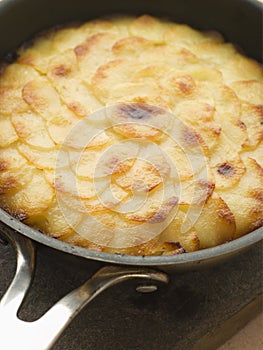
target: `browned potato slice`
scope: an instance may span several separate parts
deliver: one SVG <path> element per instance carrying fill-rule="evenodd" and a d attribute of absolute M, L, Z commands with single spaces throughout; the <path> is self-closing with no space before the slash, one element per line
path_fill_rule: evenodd
<path fill-rule="evenodd" d="M 111 89 L 110 94 L 107 100 L 108 105 L 114 105 L 117 103 L 122 103 L 127 104 L 132 103 L 145 104 L 158 107 L 162 109 L 170 110 L 169 103 L 170 97 L 166 90 L 156 83 L 150 80 L 146 80 L 145 82 L 129 83 L 124 83 L 116 86 Z"/>
<path fill-rule="evenodd" d="M 52 40 L 51 38 L 52 34 L 48 34 L 39 38 L 35 41 L 33 46 L 25 50 L 20 50 L 18 62 L 24 65 L 32 66 L 35 69 L 42 74 L 46 73 L 49 62 L 52 58 L 56 56 L 56 52 L 52 51 Z"/>
<path fill-rule="evenodd" d="M 168 243 L 178 243 L 188 252 L 195 251 L 199 249 L 200 245 L 196 230 L 194 227 L 190 227 L 185 233 L 182 228 L 183 227 L 183 223 L 186 218 L 186 214 L 182 211 L 178 210 L 170 225 L 160 234 L 159 242 Z"/>
<path fill-rule="evenodd" d="M 90 26 L 83 24 L 83 25 L 71 27 L 61 28 L 56 32 L 54 34 L 52 40 L 52 48 L 54 51 L 64 53 L 62 52 L 66 51 L 70 49 L 73 49 L 87 39 L 91 32 L 91 26 Z"/>
<path fill-rule="evenodd" d="M 71 170 L 67 169 L 63 169 L 61 170 L 57 170 L 55 176 L 55 190 L 61 192 L 67 193 L 74 197 L 82 199 L 93 199 L 96 195 L 104 190 L 107 184 L 106 182 L 96 180 L 95 182 L 87 179 L 81 179 L 76 176 Z"/>
<path fill-rule="evenodd" d="M 173 167 L 175 167 L 176 172 L 180 180 L 190 179 L 194 176 L 194 171 L 191 165 L 189 157 L 187 155 L 184 150 L 180 147 L 176 141 L 169 137 L 161 144 L 161 148 L 172 164 Z"/>
<path fill-rule="evenodd" d="M 75 124 L 68 134 L 63 143 L 64 147 L 69 147 L 73 149 L 81 151 L 85 149 L 102 148 L 111 142 L 111 139 L 106 133 L 101 126 L 97 126 L 88 122 L 87 119 Z"/>
<path fill-rule="evenodd" d="M 174 111 L 175 115 L 180 118 L 199 133 L 200 133 L 204 141 L 209 148 L 211 150 L 215 145 L 218 141 L 218 138 L 221 131 L 220 123 L 214 121 L 215 108 L 209 104 L 191 101 L 185 101 L 177 105 Z"/>
<path fill-rule="evenodd" d="M 11 122 L 11 118 L 8 116 L 0 115 L 0 147 L 6 147 L 18 140 L 18 137 L 14 128 Z"/>
<path fill-rule="evenodd" d="M 17 169 L 21 168 L 22 166 L 26 164 L 26 159 L 23 157 L 21 155 L 17 150 L 17 148 L 13 146 L 9 146 L 8 148 L 0 148 L 0 171 L 4 170 Z"/>
<path fill-rule="evenodd" d="M 133 165 L 136 158 L 138 154 L 139 148 L 139 143 L 132 141 L 125 141 L 120 143 L 115 144 L 107 149 L 101 156 L 96 165 L 94 177 L 97 179 L 102 178 L 106 176 L 111 176 L 115 174 L 122 174 L 128 171 Z"/>
<path fill-rule="evenodd" d="M 23 157 L 27 159 L 29 163 L 33 164 L 36 168 L 43 169 L 55 169 L 57 160 L 58 150 L 54 149 L 48 151 L 44 150 L 35 149 L 25 144 L 22 143 L 18 145 L 18 147 L 19 152 L 23 155 Z"/>
<path fill-rule="evenodd" d="M 196 83 L 205 83 L 209 82 L 218 84 L 222 84 L 223 82 L 223 77 L 221 71 L 218 69 L 211 68 L 207 67 L 202 67 L 188 72 L 189 75 L 193 78 Z"/>
<path fill-rule="evenodd" d="M 219 43 L 223 42 L 223 37 L 217 32 L 201 32 L 194 29 L 186 25 L 182 24 L 178 24 L 169 27 L 164 33 L 163 37 L 166 43 L 191 49 L 191 50 L 197 46 L 197 44 L 201 45 L 208 45 L 215 41 L 219 42 Z"/>
<path fill-rule="evenodd" d="M 77 226 L 75 230 L 79 234 L 81 238 L 83 238 L 88 241 L 97 245 L 107 247 L 112 240 L 114 236 L 114 231 L 113 229 L 115 225 L 112 215 L 107 211 L 102 211 L 97 214 L 92 215 L 88 214 L 84 215 L 82 220 Z"/>
<path fill-rule="evenodd" d="M 233 82 L 230 86 L 235 92 L 240 100 L 243 102 L 249 103 L 255 105 L 263 105 L 263 83 L 256 80 L 245 80 L 241 81 L 237 81 Z"/>
<path fill-rule="evenodd" d="M 141 37 L 131 36 L 133 37 L 129 37 L 123 38 L 115 42 L 112 48 L 112 53 L 118 57 L 124 57 L 130 59 L 132 58 L 132 56 L 138 57 L 141 53 L 142 51 L 146 50 L 154 45 L 152 41 L 145 39 Z"/>
<path fill-rule="evenodd" d="M 214 193 L 204 205 L 200 214 L 197 220 L 193 225 L 197 232 L 198 238 L 200 242 L 200 248 L 206 248 L 218 245 L 226 242 L 233 239 L 236 231 L 235 213 L 232 212 L 222 198 L 221 198 Z M 189 218 L 191 221 L 191 214 Z"/>
<path fill-rule="evenodd" d="M 14 113 L 21 113 L 25 112 L 29 110 L 29 106 L 28 105 L 23 99 L 21 94 L 21 90 L 14 87 L 7 86 L 1 87 L 0 85 L 0 108 L 1 114 L 6 115 L 11 115 Z"/>
<path fill-rule="evenodd" d="M 131 81 L 135 71 L 141 67 L 136 63 L 135 66 L 133 60 L 123 59 L 118 59 L 110 61 L 103 65 L 99 66 L 94 75 L 91 82 L 91 87 L 102 103 L 106 102 L 108 98 L 111 94 L 111 90 L 117 86 L 124 83 Z"/>
<path fill-rule="evenodd" d="M 222 132 L 228 137 L 230 141 L 234 143 L 237 151 L 241 149 L 244 144 L 248 142 L 248 136 L 246 128 L 241 121 L 241 104 L 239 100 L 235 94 L 233 90 L 225 86 L 220 85 L 213 87 L 213 91 L 215 102 L 216 113 L 215 114 L 215 121 L 221 123 Z"/>
<path fill-rule="evenodd" d="M 124 216 L 128 221 L 135 222 L 147 223 L 152 224 L 152 230 L 154 230 L 154 224 L 161 223 L 165 222 L 169 216 L 171 212 L 173 212 L 175 207 L 176 209 L 178 203 L 178 199 L 176 191 L 173 184 L 167 180 L 160 186 L 154 190 L 150 191 L 148 195 L 142 192 L 138 191 L 134 192 L 131 201 L 128 205 L 123 205 L 119 207 L 120 212 L 122 212 Z"/>
<path fill-rule="evenodd" d="M 242 55 L 238 54 L 224 64 L 220 69 L 223 74 L 225 81 L 229 84 L 234 81 L 243 80 L 257 80 L 262 81 L 263 76 L 263 72 L 262 67 L 259 63 Z"/>
<path fill-rule="evenodd" d="M 233 213 L 235 218 L 237 229 L 235 234 L 235 238 L 240 236 L 253 230 L 262 225 L 262 216 L 263 210 L 262 193 L 263 183 L 262 168 L 258 165 L 254 159 L 249 158 L 244 161 L 246 171 L 237 185 L 230 190 L 232 191 L 218 191 L 219 194 L 229 207 Z M 253 179 L 253 189 L 251 186 L 251 179 Z"/>
<path fill-rule="evenodd" d="M 246 129 L 246 131 L 248 135 L 248 140 L 245 144 L 245 146 L 255 147 L 257 146 L 259 142 L 263 140 L 263 105 L 256 105 L 244 103 L 242 105 L 242 111 L 241 118 L 240 118 Z"/>
<path fill-rule="evenodd" d="M 71 234 L 76 226 L 80 222 L 82 218 L 82 214 L 74 210 L 74 208 L 66 206 L 65 204 L 60 201 L 58 206 L 56 199 L 53 202 L 49 208 L 46 215 L 47 226 L 49 234 L 50 235 L 56 238 L 63 238 Z"/>
<path fill-rule="evenodd" d="M 109 209 L 114 209 L 119 204 L 125 201 L 126 201 L 129 196 L 129 193 L 123 190 L 121 187 L 114 183 L 110 182 L 109 184 L 103 192 L 98 196 L 99 198 L 100 203 L 105 207 Z"/>
<path fill-rule="evenodd" d="M 101 153 L 94 150 L 85 150 L 85 151 L 74 154 L 74 156 L 71 152 L 71 165 L 73 169 L 77 176 L 90 179 L 90 180 L 94 180 L 96 167 L 101 157 Z"/>
<path fill-rule="evenodd" d="M 117 250 L 130 248 L 132 250 L 139 245 L 149 241 L 155 237 L 154 232 L 144 225 L 134 223 L 130 223 L 124 220 L 116 213 L 105 210 L 98 213 L 93 213 L 93 215 L 86 215 L 82 222 L 76 227 L 76 232 L 83 238 L 96 245 L 102 246 L 104 248 L 117 249 Z"/>
<path fill-rule="evenodd" d="M 39 73 L 34 69 L 31 67 L 16 63 L 12 63 L 14 64 L 9 65 L 6 67 L 1 75 L 0 86 L 0 88 L 5 87 L 21 89 L 24 85 L 33 79 L 39 77 Z"/>
<path fill-rule="evenodd" d="M 222 163 L 216 164 L 212 169 L 215 178 L 216 188 L 216 189 L 225 190 L 231 188 L 237 184 L 240 180 L 246 170 L 244 165 L 240 157 L 237 155 L 236 157 L 231 159 L 231 158 Z"/>
<path fill-rule="evenodd" d="M 115 180 L 119 186 L 128 191 L 149 192 L 160 184 L 162 183 L 162 178 L 158 170 L 154 165 L 147 161 L 138 159 L 134 165 L 128 173 L 126 172 L 118 176 Z"/>
<path fill-rule="evenodd" d="M 108 206 L 104 206 L 102 199 L 100 199 L 101 194 L 102 196 L 103 191 L 106 191 L 105 186 L 98 191 L 93 198 L 80 198 L 73 195 L 72 194 L 61 191 L 57 191 L 56 193 L 56 197 L 60 207 L 60 205 L 65 206 L 69 208 L 71 208 L 78 213 L 82 215 L 90 214 L 103 211 L 108 210 Z"/>
<path fill-rule="evenodd" d="M 89 83 L 90 81 L 90 77 L 95 73 L 97 69 L 105 63 L 113 58 L 112 47 L 118 39 L 117 35 L 113 33 L 102 32 L 98 32 L 88 37 L 86 41 L 75 47 L 74 52 L 75 50 L 76 57 L 80 70 L 85 78 L 85 81 Z"/>
<path fill-rule="evenodd" d="M 165 156 L 165 155 L 160 148 L 154 144 L 146 144 L 141 147 L 138 157 L 130 170 L 123 173 L 117 173 L 114 181 L 123 188 L 128 191 L 143 192 L 148 192 L 150 191 L 165 181 L 165 180 L 170 174 L 173 166 L 169 164 L 169 160 Z"/>
<path fill-rule="evenodd" d="M 23 98 L 35 112 L 39 113 L 45 120 L 49 120 L 53 118 L 59 111 L 61 107 L 61 104 L 59 96 L 46 78 L 41 77 L 35 80 L 30 81 L 24 86 L 22 90 L 22 94 Z"/>
<path fill-rule="evenodd" d="M 68 108 L 81 117 L 87 116 L 92 112 L 102 107 L 102 106 L 92 93 L 90 89 L 83 83 L 82 76 L 81 78 L 77 69 L 77 63 L 75 55 L 73 50 L 69 50 L 64 53 L 55 57 L 50 63 L 48 69 L 47 75 L 54 87 L 60 95 L 61 98 L 67 106 Z"/>
<path fill-rule="evenodd" d="M 210 164 L 216 183 L 216 188 L 222 189 L 228 189 L 232 187 L 237 184 L 240 180 L 242 176 L 245 171 L 244 165 L 239 155 L 237 147 L 228 140 L 224 135 L 220 135 L 219 141 L 216 147 L 210 156 Z"/>
<path fill-rule="evenodd" d="M 54 117 L 49 120 L 48 119 L 47 125 L 48 131 L 51 138 L 55 144 L 62 144 L 66 141 L 66 137 L 67 137 L 74 127 L 79 121 L 79 118 L 73 113 L 65 106 L 63 106 L 63 107 Z"/>
<path fill-rule="evenodd" d="M 52 187 L 54 187 L 55 181 L 55 171 L 54 169 L 50 170 L 52 169 L 43 169 L 43 173 L 46 180 L 51 186 Z"/>
<path fill-rule="evenodd" d="M 33 171 L 34 167 L 26 165 L 25 165 L 17 169 L 13 169 L 4 171 L 0 171 L 0 195 L 12 192 L 12 193 L 17 192 L 27 185 L 31 180 L 32 179 Z"/>
<path fill-rule="evenodd" d="M 131 36 L 138 36 L 144 38 L 146 38 L 157 44 L 162 44 L 164 43 L 163 34 L 167 28 L 171 25 L 169 22 L 162 21 L 147 15 L 144 15 L 137 18 L 133 21 L 131 23 L 129 27 L 129 31 Z"/>
<path fill-rule="evenodd" d="M 180 194 L 179 199 L 179 203 L 181 207 L 181 208 L 185 208 L 189 205 L 198 205 L 200 206 L 207 202 L 208 200 L 212 195 L 214 191 L 215 185 L 216 184 L 210 180 L 212 179 L 206 178 L 201 179 L 195 178 L 193 178 L 192 181 L 181 181 L 178 185 L 178 190 Z"/>
<path fill-rule="evenodd" d="M 134 72 L 134 75 L 132 79 L 132 82 L 136 83 L 140 82 L 142 83 L 149 79 L 152 79 L 156 81 L 154 82 L 159 82 L 164 76 L 168 76 L 174 74 L 174 70 L 169 67 L 165 65 L 159 64 L 152 64 L 146 66 L 139 70 Z"/>
<path fill-rule="evenodd" d="M 219 42 L 213 42 L 210 40 L 203 40 L 201 39 L 199 43 L 196 40 L 195 45 L 191 46 L 191 51 L 203 60 L 205 61 L 205 64 L 213 68 L 219 68 L 221 72 L 222 69 L 229 61 L 233 59 L 237 53 L 236 49 L 233 44 L 227 43 L 222 43 L 219 38 Z M 187 39 L 191 41 L 191 38 Z"/>
<path fill-rule="evenodd" d="M 170 128 L 173 123 L 173 115 L 161 108 L 143 103 L 124 103 L 122 104 L 118 104 L 107 109 L 107 115 L 114 130 L 116 132 L 124 136 L 143 140 L 148 139 L 153 141 L 159 140 L 165 137 Z"/>
<path fill-rule="evenodd" d="M 249 151 L 244 152 L 240 154 L 243 161 L 244 160 L 248 158 L 250 158 L 254 159 L 263 169 L 263 141 L 261 141 L 257 146 L 257 148 Z"/>
<path fill-rule="evenodd" d="M 6 210 L 12 215 L 21 219 L 29 218 L 32 215 L 36 215 L 40 214 L 48 208 L 51 202 L 53 197 L 53 193 L 52 189 L 45 179 L 43 173 L 39 170 L 35 170 L 32 177 L 31 181 L 25 186 L 21 190 L 14 194 L 5 194 L 0 196 L 0 206 Z"/>
<path fill-rule="evenodd" d="M 51 149 L 55 147 L 54 143 L 50 137 L 48 133 L 46 125 L 43 119 L 38 115 L 34 113 L 22 113 L 18 114 L 13 114 L 11 119 L 14 127 L 19 137 L 29 145 L 38 149 Z"/>

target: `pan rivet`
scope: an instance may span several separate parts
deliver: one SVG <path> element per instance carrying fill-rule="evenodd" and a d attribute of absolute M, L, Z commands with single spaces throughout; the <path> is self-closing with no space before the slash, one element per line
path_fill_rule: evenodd
<path fill-rule="evenodd" d="M 136 287 L 136 291 L 142 293 L 150 293 L 154 292 L 159 288 L 155 285 L 140 285 Z"/>

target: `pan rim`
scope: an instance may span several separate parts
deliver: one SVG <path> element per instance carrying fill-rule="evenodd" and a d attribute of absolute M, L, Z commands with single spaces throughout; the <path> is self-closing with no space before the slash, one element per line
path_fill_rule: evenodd
<path fill-rule="evenodd" d="M 174 255 L 160 256 L 137 256 L 116 254 L 100 252 L 86 248 L 75 246 L 46 235 L 35 229 L 24 224 L 10 215 L 2 209 L 0 209 L 0 224 L 5 224 L 0 226 L 1 230 L 10 229 L 23 235 L 34 241 L 59 251 L 65 253 L 89 260 L 94 260 L 102 262 L 124 265 L 145 266 L 162 266 L 177 265 L 177 266 L 194 263 L 198 264 L 204 261 L 218 258 L 229 255 L 247 248 L 260 241 L 263 240 L 263 226 L 241 237 L 214 247 L 204 249 L 192 252 Z"/>

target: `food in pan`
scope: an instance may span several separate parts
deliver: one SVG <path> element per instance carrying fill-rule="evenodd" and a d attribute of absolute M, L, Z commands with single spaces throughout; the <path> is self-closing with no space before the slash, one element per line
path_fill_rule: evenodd
<path fill-rule="evenodd" d="M 45 234 L 74 245 L 105 252 L 136 255 L 170 255 L 199 250 L 225 243 L 263 226 L 263 69 L 257 62 L 247 58 L 215 32 L 203 33 L 184 25 L 157 19 L 146 15 L 136 18 L 128 17 L 98 20 L 49 31 L 18 51 L 18 56 L 14 63 L 2 65 L 0 80 L 0 207 L 15 217 Z"/>

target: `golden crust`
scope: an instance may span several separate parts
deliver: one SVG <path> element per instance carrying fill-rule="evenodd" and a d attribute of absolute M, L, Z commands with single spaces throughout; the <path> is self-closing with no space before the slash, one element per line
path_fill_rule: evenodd
<path fill-rule="evenodd" d="M 258 63 L 240 54 L 232 44 L 225 43 L 221 35 L 215 32 L 203 33 L 184 25 L 161 20 L 146 15 L 136 18 L 129 17 L 91 21 L 83 24 L 51 31 L 36 40 L 30 48 L 20 50 L 18 60 L 3 69 L 0 78 L 0 207 L 24 222 L 46 234 L 69 243 L 100 251 L 136 255 L 172 255 L 218 245 L 248 233 L 263 225 L 263 69 Z"/>

